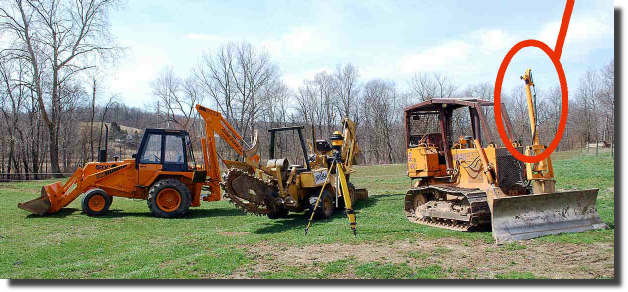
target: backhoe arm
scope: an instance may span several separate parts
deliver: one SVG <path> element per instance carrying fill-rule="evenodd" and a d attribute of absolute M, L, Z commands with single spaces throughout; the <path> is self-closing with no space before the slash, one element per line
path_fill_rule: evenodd
<path fill-rule="evenodd" d="M 526 175 L 528 180 L 531 180 L 535 193 L 541 193 L 554 192 L 553 168 L 552 165 L 551 158 L 549 157 L 536 163 L 526 163 Z M 537 127 L 537 118 L 535 104 L 536 94 L 533 96 L 531 88 L 535 85 L 532 76 L 531 69 L 527 69 L 524 75 L 519 78 L 525 81 L 525 88 L 530 125 L 532 137 L 532 145 L 527 147 L 525 153 L 528 156 L 538 155 L 545 150 L 545 146 L 540 143 Z"/>
<path fill-rule="evenodd" d="M 206 170 L 209 178 L 208 184 L 211 192 L 211 197 L 205 200 L 211 200 L 215 196 L 220 196 L 220 189 L 219 185 L 220 179 L 220 172 L 216 147 L 215 134 L 217 134 L 231 146 L 239 155 L 244 156 L 246 161 L 259 163 L 259 156 L 256 154 L 258 146 L 257 139 L 257 132 L 255 135 L 252 149 L 245 149 L 238 141 L 243 140 L 239 134 L 222 115 L 218 112 L 200 105 L 196 105 L 197 110 L 205 122 L 205 138 L 201 139 L 204 164 Z"/>
<path fill-rule="evenodd" d="M 361 153 L 357 143 L 356 136 L 356 130 L 355 123 L 351 120 L 346 117 L 343 121 L 343 136 L 344 138 L 341 157 L 344 163 L 345 168 L 351 168 L 354 162 L 354 159 Z"/>

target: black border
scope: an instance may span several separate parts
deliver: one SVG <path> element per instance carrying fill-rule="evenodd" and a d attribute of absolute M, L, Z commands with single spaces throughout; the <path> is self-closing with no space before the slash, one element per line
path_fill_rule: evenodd
<path fill-rule="evenodd" d="M 614 245 L 618 245 L 619 249 L 616 249 L 615 258 L 615 278 L 609 282 L 600 282 L 600 284 L 607 284 L 597 288 L 606 291 L 623 291 L 627 289 L 626 260 L 626 220 L 626 209 L 623 208 L 626 204 L 628 193 L 623 187 L 616 193 L 615 200 L 615 217 L 619 219 L 615 223 L 614 228 L 616 232 Z M 615 91 L 615 96 L 619 96 L 626 104 L 628 97 L 626 93 L 626 8 L 623 4 L 615 3 L 615 25 L 614 29 L 616 66 L 615 75 L 619 81 L 620 86 L 616 86 Z M 3 283 L 6 290 L 11 292 L 18 291 L 30 291 L 40 285 L 45 289 L 81 290 L 85 290 L 85 286 L 70 286 L 59 283 L 43 282 L 47 280 L 38 280 L 35 282 L 27 280 L 8 279 L 4 279 Z M 621 132 L 616 144 L 621 146 L 615 153 L 616 158 L 619 158 L 620 166 L 620 175 L 615 177 L 625 178 L 628 165 L 621 163 L 626 161 L 626 153 L 623 148 L 626 143 L 626 136 Z M 559 284 L 560 286 L 559 290 L 566 290 L 574 288 L 577 290 L 582 289 L 597 289 L 594 287 L 580 286 L 580 281 L 571 281 L 566 286 L 564 281 Z M 481 290 L 511 290 L 513 286 L 507 286 L 490 284 L 481 286 Z M 534 289 L 549 290 L 556 290 L 557 286 L 544 284 L 543 286 L 535 286 Z M 153 281 L 154 288 L 161 290 L 165 288 L 162 281 L 156 282 Z M 149 289 L 145 280 L 141 289 Z M 292 287 L 288 286 L 287 289 L 303 289 L 299 287 Z M 212 288 L 211 286 L 205 289 L 221 289 L 217 286 Z M 110 289 L 115 287 L 108 288 L 101 286 L 102 289 Z M 626 125 L 621 122 L 620 128 Z M 617 167 L 614 172 L 617 174 Z M 617 264 L 619 259 L 620 266 Z M 626 185 L 628 188 L 628 181 Z"/>

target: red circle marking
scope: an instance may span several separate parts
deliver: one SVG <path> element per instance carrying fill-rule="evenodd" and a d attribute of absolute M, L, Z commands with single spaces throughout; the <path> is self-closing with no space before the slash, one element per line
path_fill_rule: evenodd
<path fill-rule="evenodd" d="M 566 124 L 568 111 L 568 88 L 563 68 L 560 59 L 560 55 L 555 52 L 544 43 L 540 41 L 531 39 L 522 41 L 513 46 L 506 55 L 501 64 L 498 73 L 495 85 L 494 98 L 494 107 L 495 121 L 498 132 L 501 139 L 510 153 L 519 160 L 529 163 L 535 163 L 545 159 L 556 149 L 562 138 Z M 561 116 L 556 135 L 548 147 L 541 154 L 534 156 L 529 156 L 522 154 L 516 150 L 510 141 L 504 129 L 501 113 L 501 90 L 505 72 L 514 55 L 522 49 L 528 47 L 536 47 L 544 51 L 552 61 L 558 73 L 561 88 L 562 102 Z"/>

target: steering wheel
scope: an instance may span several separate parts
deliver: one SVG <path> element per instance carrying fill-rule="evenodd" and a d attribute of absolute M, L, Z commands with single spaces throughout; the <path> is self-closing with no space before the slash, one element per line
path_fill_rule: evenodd
<path fill-rule="evenodd" d="M 177 161 L 177 163 L 182 163 L 183 162 L 182 159 L 183 161 L 183 156 L 181 155 L 179 155 Z"/>
<path fill-rule="evenodd" d="M 160 158 L 158 157 L 154 154 L 152 154 L 154 158 L 154 162 L 159 162 Z"/>

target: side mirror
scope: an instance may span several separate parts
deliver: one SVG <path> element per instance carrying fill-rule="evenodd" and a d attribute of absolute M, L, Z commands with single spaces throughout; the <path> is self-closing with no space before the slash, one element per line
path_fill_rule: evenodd
<path fill-rule="evenodd" d="M 135 159 L 137 156 L 137 154 L 132 154 L 132 158 Z"/>

